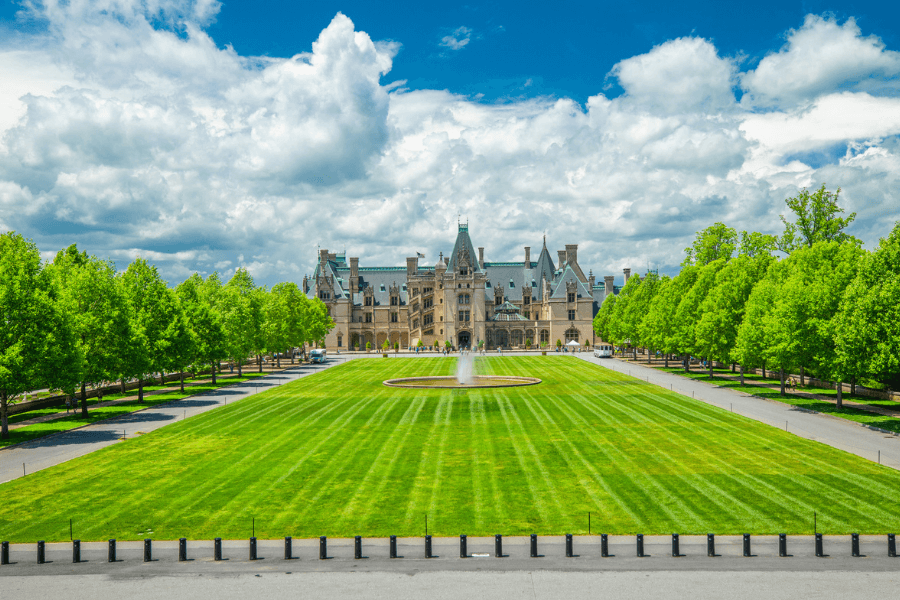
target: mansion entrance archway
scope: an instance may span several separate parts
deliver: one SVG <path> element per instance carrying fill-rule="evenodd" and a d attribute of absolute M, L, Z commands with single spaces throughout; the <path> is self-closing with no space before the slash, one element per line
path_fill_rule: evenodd
<path fill-rule="evenodd" d="M 458 349 L 471 348 L 471 333 L 467 331 L 463 331 L 458 334 Z"/>

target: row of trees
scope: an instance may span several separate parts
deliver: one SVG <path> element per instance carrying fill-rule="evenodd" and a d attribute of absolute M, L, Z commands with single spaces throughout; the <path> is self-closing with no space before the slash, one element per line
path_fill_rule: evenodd
<path fill-rule="evenodd" d="M 322 340 L 334 325 L 326 306 L 318 299 L 311 300 L 293 283 L 279 283 L 271 289 L 256 286 L 247 270 L 239 268 L 227 283 L 216 272 L 204 279 L 197 273 L 171 289 L 153 266 L 138 257 L 124 272 L 118 272 L 113 263 L 79 252 L 74 245 L 59 252 L 51 263 L 43 264 L 35 244 L 12 231 L 0 236 L 0 415 L 2 437 L 7 439 L 7 407 L 25 392 L 42 388 L 58 389 L 72 395 L 80 388 L 82 415 L 87 417 L 86 388 L 114 381 L 139 380 L 138 397 L 143 402 L 143 381 L 157 374 L 180 372 L 183 391 L 184 371 L 210 368 L 214 382 L 219 362 L 230 359 L 242 374 L 242 363 L 255 354 L 261 367 L 262 354 L 284 351 Z"/>
<path fill-rule="evenodd" d="M 698 233 L 677 276 L 670 278 L 649 271 L 644 278 L 632 276 L 618 295 L 606 298 L 593 323 L 597 334 L 610 343 L 666 354 L 680 356 L 689 370 L 691 356 L 709 359 L 711 378 L 713 361 L 740 366 L 742 381 L 745 368 L 779 369 L 783 394 L 786 372 L 799 372 L 838 382 L 870 381 L 894 387 L 900 380 L 900 311 L 897 300 L 900 289 L 900 222 L 872 253 L 862 249 L 861 242 L 844 231 L 856 216 L 840 217 L 839 192 L 831 193 L 823 186 L 815 192 L 804 191 L 785 202 L 794 214 L 793 222 L 782 216 L 785 229 L 781 237 L 736 231 L 720 222 Z"/>

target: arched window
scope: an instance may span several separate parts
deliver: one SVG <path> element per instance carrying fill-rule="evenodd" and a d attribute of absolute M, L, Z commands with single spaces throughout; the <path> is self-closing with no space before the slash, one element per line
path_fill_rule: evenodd
<path fill-rule="evenodd" d="M 515 330 L 511 332 L 510 340 L 511 346 L 519 346 L 523 345 L 523 332 L 520 330 Z"/>
<path fill-rule="evenodd" d="M 577 330 L 573 328 L 571 328 L 565 332 L 565 342 L 573 341 L 579 342 L 579 334 Z"/>

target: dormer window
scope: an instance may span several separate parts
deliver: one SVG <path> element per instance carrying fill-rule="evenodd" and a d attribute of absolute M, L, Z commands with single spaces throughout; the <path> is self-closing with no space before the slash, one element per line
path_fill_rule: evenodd
<path fill-rule="evenodd" d="M 460 267 L 460 275 L 464 275 L 462 276 L 468 275 L 468 268 L 464 266 Z"/>
<path fill-rule="evenodd" d="M 396 296 L 392 296 L 390 300 L 391 307 L 392 306 L 397 306 L 398 304 L 398 297 Z"/>
<path fill-rule="evenodd" d="M 366 296 L 364 299 L 364 306 L 369 307 L 373 306 L 372 305 L 372 297 L 370 296 Z"/>

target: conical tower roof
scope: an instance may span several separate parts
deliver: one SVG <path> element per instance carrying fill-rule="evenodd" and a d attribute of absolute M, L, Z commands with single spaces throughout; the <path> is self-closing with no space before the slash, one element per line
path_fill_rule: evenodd
<path fill-rule="evenodd" d="M 468 233 L 468 224 L 459 224 L 457 239 L 450 255 L 450 261 L 447 267 L 448 272 L 452 272 L 457 271 L 461 260 L 465 260 L 474 272 L 480 272 L 482 271 L 473 245 Z"/>

